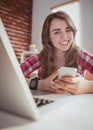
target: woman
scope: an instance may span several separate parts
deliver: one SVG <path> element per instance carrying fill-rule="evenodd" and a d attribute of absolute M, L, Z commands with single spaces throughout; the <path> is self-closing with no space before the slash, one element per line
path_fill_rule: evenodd
<path fill-rule="evenodd" d="M 76 47 L 75 38 L 77 30 L 73 22 L 69 16 L 64 12 L 60 11 L 58 12 L 49 14 L 46 18 L 43 25 L 42 34 L 42 41 L 43 47 L 40 53 L 33 56 L 30 56 L 21 66 L 23 72 L 26 78 L 35 70 L 38 70 L 38 77 L 39 79 L 36 78 L 30 81 L 31 80 L 28 80 L 28 84 L 30 84 L 30 88 L 32 89 L 36 89 L 44 91 L 48 91 L 56 93 L 63 93 L 64 91 L 68 91 L 63 88 L 61 90 L 62 84 L 64 84 L 63 80 L 59 80 L 59 82 L 58 83 L 56 79 L 54 82 L 55 77 L 58 76 L 58 71 L 57 71 L 61 66 L 74 67 L 78 69 L 78 73 L 80 73 L 83 77 L 84 75 L 85 70 L 87 70 L 93 74 L 93 68 L 91 63 L 92 61 L 93 63 L 93 56 L 87 52 L 82 50 L 77 46 Z"/>

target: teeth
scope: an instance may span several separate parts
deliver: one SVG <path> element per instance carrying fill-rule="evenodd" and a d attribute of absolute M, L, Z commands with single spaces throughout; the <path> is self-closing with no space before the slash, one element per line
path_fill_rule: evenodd
<path fill-rule="evenodd" d="M 60 44 L 65 44 L 63 45 L 67 44 L 67 41 L 63 42 L 60 42 Z"/>

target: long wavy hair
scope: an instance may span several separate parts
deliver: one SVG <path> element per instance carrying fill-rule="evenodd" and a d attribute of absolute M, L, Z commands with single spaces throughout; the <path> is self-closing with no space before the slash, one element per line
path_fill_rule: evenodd
<path fill-rule="evenodd" d="M 77 69 L 78 64 L 77 62 L 80 55 L 80 49 L 75 43 L 75 37 L 77 30 L 72 20 L 69 16 L 69 15 L 62 11 L 57 11 L 59 12 L 52 13 L 47 16 L 44 22 L 42 30 L 42 43 L 43 47 L 40 53 L 40 57 L 42 69 L 42 74 L 40 78 L 45 78 L 53 73 L 56 69 L 54 61 L 54 47 L 50 40 L 50 38 L 49 34 L 51 21 L 56 18 L 59 19 L 65 20 L 70 28 L 72 29 L 73 34 L 74 38 L 73 42 L 70 47 L 68 51 L 66 51 L 65 56 L 65 66 L 70 67 L 76 67 Z"/>

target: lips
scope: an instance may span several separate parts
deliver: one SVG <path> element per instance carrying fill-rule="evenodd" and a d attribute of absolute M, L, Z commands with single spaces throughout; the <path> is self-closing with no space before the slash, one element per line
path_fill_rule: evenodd
<path fill-rule="evenodd" d="M 69 42 L 67 41 L 61 41 L 63 42 L 59 42 L 59 44 L 64 45 L 65 45 Z"/>

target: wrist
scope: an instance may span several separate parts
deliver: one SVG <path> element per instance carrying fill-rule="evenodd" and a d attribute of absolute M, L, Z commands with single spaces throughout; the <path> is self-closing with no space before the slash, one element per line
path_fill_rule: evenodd
<path fill-rule="evenodd" d="M 38 82 L 39 78 L 36 77 L 36 78 L 31 79 L 29 86 L 29 88 L 33 90 L 37 90 Z"/>
<path fill-rule="evenodd" d="M 88 93 L 93 93 L 93 81 L 90 81 L 90 79 L 87 83 L 87 89 Z"/>
<path fill-rule="evenodd" d="M 37 90 L 43 90 L 44 88 L 44 80 L 43 79 L 38 81 Z"/>

